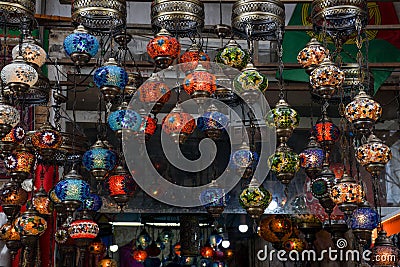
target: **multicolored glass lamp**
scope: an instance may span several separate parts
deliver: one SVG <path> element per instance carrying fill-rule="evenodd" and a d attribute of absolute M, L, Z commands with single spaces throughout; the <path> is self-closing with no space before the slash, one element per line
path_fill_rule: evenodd
<path fill-rule="evenodd" d="M 138 237 L 136 238 L 136 242 L 138 246 L 140 246 L 144 249 L 146 249 L 151 243 L 152 239 L 150 235 L 145 228 L 140 232 L 140 233 Z"/>
<path fill-rule="evenodd" d="M 217 86 L 216 83 L 216 77 L 205 69 L 200 62 L 199 62 L 194 70 L 185 77 L 182 85 L 184 90 L 198 103 L 203 103 L 205 99 L 197 99 L 200 98 L 209 98 L 215 91 Z"/>
<path fill-rule="evenodd" d="M 15 230 L 13 223 L 6 222 L 3 226 L 0 227 L 0 239 L 4 241 L 5 241 L 7 249 L 8 249 L 11 256 L 11 259 L 14 260 L 18 252 L 22 246 L 23 246 L 21 242 L 19 233 Z"/>
<path fill-rule="evenodd" d="M 374 176 L 378 176 L 381 171 L 385 168 L 385 166 L 392 157 L 391 149 L 386 145 L 378 138 L 373 134 L 371 134 L 368 139 L 367 143 L 364 144 L 358 147 L 356 151 L 356 156 L 357 160 L 361 165 L 365 167 L 366 170 Z"/>
<path fill-rule="evenodd" d="M 114 168 L 116 164 L 117 157 L 115 153 L 108 147 L 105 141 L 98 140 L 90 149 L 84 153 L 82 160 L 84 167 L 94 176 L 97 181 L 104 181 L 106 174 Z"/>
<path fill-rule="evenodd" d="M 398 264 L 399 256 L 399 250 L 393 243 L 390 238 L 387 237 L 387 232 L 381 229 L 378 233 L 378 237 L 375 239 L 375 243 L 373 249 L 372 247 L 371 261 L 370 263 L 372 267 L 377 267 L 381 266 L 384 267 L 391 266 L 395 266 Z"/>
<path fill-rule="evenodd" d="M 377 211 L 371 207 L 368 202 L 364 200 L 362 203 L 360 203 L 358 208 L 354 210 L 350 219 L 350 226 L 359 243 L 362 245 L 365 245 L 371 241 L 371 236 L 374 229 L 378 227 L 379 221 L 379 215 Z"/>
<path fill-rule="evenodd" d="M 106 101 L 111 101 L 117 96 L 122 93 L 128 81 L 128 75 L 126 71 L 122 67 L 118 66 L 118 64 L 115 59 L 111 57 L 106 63 L 95 71 L 93 80 L 102 93 Z"/>
<path fill-rule="evenodd" d="M 118 138 L 122 138 L 122 133 L 125 132 L 125 133 L 134 132 L 138 131 L 142 123 L 142 117 L 135 111 L 131 109 L 128 109 L 128 103 L 124 102 L 115 111 L 110 113 L 108 119 L 108 124 L 110 127 L 116 134 Z"/>
<path fill-rule="evenodd" d="M 288 235 L 288 234 L 292 233 L 292 225 L 291 221 L 288 217 L 284 215 L 279 214 L 274 216 L 274 218 L 270 221 L 269 226 L 270 230 L 274 235 L 278 237 L 279 240 L 282 240 L 283 237 Z"/>
<path fill-rule="evenodd" d="M 77 66 L 82 66 L 88 63 L 92 57 L 93 57 L 97 54 L 99 47 L 99 43 L 95 36 L 89 34 L 87 30 L 80 24 L 72 34 L 68 35 L 64 41 L 64 49 L 66 53 Z"/>
<path fill-rule="evenodd" d="M 312 92 L 328 100 L 337 90 L 342 84 L 344 80 L 344 72 L 341 70 L 331 62 L 328 56 L 326 56 L 321 64 L 311 72 L 310 77 L 310 83 L 312 87 Z"/>
<path fill-rule="evenodd" d="M 170 66 L 173 62 L 180 54 L 181 46 L 177 39 L 173 37 L 167 30 L 161 29 L 159 33 L 157 34 L 155 38 L 151 39 L 147 45 L 147 52 L 152 59 L 154 60 L 156 65 L 161 68 L 164 69 Z"/>
<path fill-rule="evenodd" d="M 257 153 L 251 150 L 247 143 L 243 142 L 236 152 L 234 152 L 231 156 L 230 163 L 232 167 L 237 173 L 239 175 L 243 178 L 246 179 L 252 177 L 254 169 L 257 165 L 258 163 L 259 157 Z"/>
<path fill-rule="evenodd" d="M 265 241 L 270 242 L 274 245 L 274 247 L 282 248 L 281 245 L 283 240 L 287 240 L 291 235 L 292 233 L 291 228 L 290 226 L 290 230 L 287 226 L 289 225 L 290 221 L 282 221 L 283 217 L 280 217 L 283 215 L 277 215 L 273 214 L 275 215 L 268 215 L 262 218 L 259 225 L 258 231 L 258 235 L 265 240 Z M 273 227 L 275 231 L 279 230 L 278 235 L 276 235 L 272 230 Z M 274 219 L 278 216 L 280 216 L 276 219 Z M 285 233 L 283 237 L 282 233 Z"/>
<path fill-rule="evenodd" d="M 324 59 L 328 56 L 329 52 L 323 45 L 314 38 L 312 38 L 306 45 L 298 54 L 297 59 L 298 63 L 306 70 L 307 74 L 309 74 L 310 75 L 312 71 L 322 63 Z"/>
<path fill-rule="evenodd" d="M 141 124 L 139 128 L 135 133 L 135 137 L 137 138 L 140 143 L 144 143 L 150 139 L 154 134 L 157 128 L 157 119 L 153 118 L 146 113 L 144 109 L 142 109 L 138 112 L 141 116 L 142 120 Z"/>
<path fill-rule="evenodd" d="M 126 171 L 124 167 L 119 165 L 115 168 L 114 174 L 108 177 L 105 183 L 107 189 L 110 196 L 117 204 L 121 209 L 126 205 L 129 200 L 134 194 L 136 187 L 133 177 Z"/>
<path fill-rule="evenodd" d="M 3 211 L 7 217 L 8 222 L 12 222 L 18 214 L 20 212 L 21 206 L 25 205 L 28 198 L 28 194 L 18 183 L 14 181 L 9 181 L 11 182 L 6 183 L 0 191 L 0 201 Z"/>
<path fill-rule="evenodd" d="M 209 214 L 211 214 L 214 219 L 216 219 L 220 217 L 224 210 L 226 205 L 226 196 L 224 190 L 219 187 L 216 181 L 217 180 L 212 180 L 212 181 L 208 188 L 201 193 L 200 196 L 200 200 L 202 204 L 205 208 Z"/>
<path fill-rule="evenodd" d="M 258 219 L 264 212 L 267 207 L 268 207 L 272 200 L 272 194 L 259 184 L 256 179 L 252 179 L 250 183 L 247 188 L 242 191 L 239 196 L 239 203 L 247 212 L 253 219 Z"/>
<path fill-rule="evenodd" d="M 287 186 L 294 177 L 296 172 L 300 169 L 300 160 L 299 155 L 292 151 L 292 148 L 288 147 L 286 143 L 281 143 L 274 154 L 269 157 L 268 162 L 272 172 L 274 173 L 279 181 Z"/>
<path fill-rule="evenodd" d="M 210 57 L 200 48 L 198 44 L 194 43 L 187 49 L 187 51 L 182 54 L 179 59 L 180 66 L 181 70 L 185 72 L 186 73 L 193 71 L 198 65 L 200 62 L 205 69 L 209 69 L 210 67 Z"/>
<path fill-rule="evenodd" d="M 223 64 L 240 70 L 244 68 L 247 64 L 249 61 L 250 57 L 248 52 L 240 47 L 234 39 L 231 39 L 228 43 L 223 49 L 218 52 L 215 58 L 215 62 Z"/>
<path fill-rule="evenodd" d="M 345 116 L 348 121 L 353 124 L 356 129 L 362 133 L 365 134 L 369 133 L 372 129 L 376 121 L 381 117 L 382 113 L 382 108 L 380 104 L 374 100 L 373 100 L 371 96 L 367 95 L 364 90 L 360 90 L 360 92 L 355 96 L 354 100 L 347 105 L 345 111 Z"/>
<path fill-rule="evenodd" d="M 32 206 L 14 221 L 14 226 L 15 230 L 20 234 L 22 244 L 27 247 L 34 247 L 38 238 L 44 233 L 47 228 L 47 224 L 46 220 L 41 217 L 38 212 L 35 211 Z"/>
<path fill-rule="evenodd" d="M 74 221 L 71 223 L 68 229 L 69 236 L 74 240 L 77 246 L 86 248 L 90 243 L 92 240 L 96 238 L 99 232 L 99 228 L 98 224 L 94 221 L 90 219 L 86 218 L 82 218 Z"/>
<path fill-rule="evenodd" d="M 331 171 L 327 162 L 325 162 L 321 171 L 316 178 L 312 180 L 311 186 L 312 194 L 315 198 L 317 198 L 322 207 L 323 207 L 328 215 L 332 214 L 335 204 L 331 198 L 331 192 L 332 188 L 335 184 L 335 174 Z"/>
<path fill-rule="evenodd" d="M 99 262 L 98 266 L 101 267 L 116 267 L 118 266 L 116 261 L 108 257 L 106 257 L 99 261 Z"/>
<path fill-rule="evenodd" d="M 1 71 L 1 78 L 3 82 L 11 91 L 16 92 L 26 92 L 31 86 L 35 85 L 38 80 L 38 73 L 35 68 L 30 65 L 26 63 L 22 56 L 17 56 L 11 63 L 5 66 Z"/>
<path fill-rule="evenodd" d="M 58 152 L 63 142 L 62 135 L 57 131 L 51 127 L 49 123 L 44 123 L 31 137 L 31 141 L 34 149 L 39 153 L 45 161 L 49 160 L 54 159 L 54 155 Z"/>
<path fill-rule="evenodd" d="M 280 99 L 275 108 L 269 111 L 266 116 L 266 120 L 267 124 L 271 126 L 276 128 L 277 137 L 278 137 L 281 143 L 286 143 L 292 134 L 294 129 L 298 127 L 300 121 L 300 117 L 296 111 L 290 107 L 284 99 Z"/>
<path fill-rule="evenodd" d="M 325 152 L 324 151 L 316 140 L 316 138 L 312 135 L 309 140 L 309 142 L 306 148 L 299 154 L 300 160 L 300 166 L 305 169 L 306 174 L 312 179 L 322 170 L 322 168 L 325 156 Z"/>
<path fill-rule="evenodd" d="M 339 129 L 331 120 L 326 114 L 327 113 L 323 113 L 322 117 L 318 120 L 316 124 L 314 125 L 312 133 L 316 138 L 317 142 L 319 142 L 326 151 L 330 151 L 330 147 L 337 141 L 339 140 L 340 135 L 340 131 Z"/>
<path fill-rule="evenodd" d="M 206 134 L 206 136 L 214 140 L 218 140 L 224 131 L 226 131 L 229 121 L 228 117 L 224 114 L 220 112 L 219 111 L 217 107 L 213 104 L 211 105 L 210 105 L 206 112 L 197 119 L 197 128 Z"/>
<path fill-rule="evenodd" d="M 17 145 L 21 143 L 24 140 L 25 136 L 25 131 L 22 127 L 18 126 L 16 126 L 4 137 L 0 139 L 0 153 L 2 156 L 4 158 L 9 155 L 12 151 L 16 149 Z"/>
<path fill-rule="evenodd" d="M 3 96 L 0 96 L 0 138 L 4 138 L 7 134 L 9 134 L 13 127 L 14 127 L 18 124 L 20 120 L 20 116 L 19 112 L 16 108 L 9 104 Z"/>
<path fill-rule="evenodd" d="M 246 101 L 251 104 L 255 103 L 259 98 L 261 94 L 265 92 L 268 87 L 268 80 L 266 76 L 258 71 L 252 63 L 248 63 L 241 73 L 234 78 L 233 83 L 234 87 L 242 98 Z"/>
<path fill-rule="evenodd" d="M 14 181 L 21 183 L 26 179 L 28 179 L 33 171 L 33 169 L 35 162 L 35 155 L 29 150 L 28 150 L 24 144 L 20 144 L 15 151 L 6 158 L 4 162 L 9 174 Z"/>
<path fill-rule="evenodd" d="M 195 120 L 189 113 L 185 113 L 180 105 L 181 104 L 177 104 L 175 108 L 165 117 L 163 118 L 162 125 L 162 129 L 166 134 L 170 135 L 173 140 L 177 143 L 184 143 L 188 137 L 195 129 L 196 125 Z"/>
<path fill-rule="evenodd" d="M 52 207 L 50 199 L 48 194 L 43 187 L 44 186 L 41 186 L 38 191 L 34 194 L 32 200 L 32 204 L 34 208 L 39 214 L 45 218 L 47 218 L 47 216 L 51 215 L 52 211 Z"/>
<path fill-rule="evenodd" d="M 345 215 L 350 216 L 357 207 L 359 203 L 361 203 L 363 199 L 363 191 L 361 185 L 356 182 L 354 178 L 350 176 L 346 172 L 337 184 L 333 186 L 330 193 L 331 197 L 334 202 L 338 207 Z"/>
<path fill-rule="evenodd" d="M 138 262 L 144 262 L 148 257 L 148 253 L 140 246 L 135 250 L 134 250 L 133 254 L 133 258 Z"/>
<path fill-rule="evenodd" d="M 171 94 L 169 87 L 156 76 L 153 74 L 144 84 L 139 87 L 139 97 L 140 101 L 148 105 L 151 110 L 152 114 L 158 114 L 161 110 L 165 103 L 169 101 Z"/>
<path fill-rule="evenodd" d="M 46 61 L 47 54 L 43 48 L 37 44 L 35 40 L 32 36 L 28 36 L 23 40 L 21 45 L 16 45 L 12 50 L 12 58 L 16 60 L 17 56 L 22 55 L 23 59 L 28 63 L 31 64 L 37 69 L 43 66 Z"/>

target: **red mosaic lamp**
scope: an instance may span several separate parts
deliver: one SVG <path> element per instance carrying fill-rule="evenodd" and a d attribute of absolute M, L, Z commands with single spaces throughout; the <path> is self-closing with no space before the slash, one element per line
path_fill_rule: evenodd
<path fill-rule="evenodd" d="M 197 67 L 199 62 L 200 62 L 205 69 L 209 69 L 210 67 L 210 57 L 200 48 L 198 44 L 194 43 L 193 43 L 186 52 L 185 52 L 180 56 L 179 61 L 181 70 L 187 73 L 192 71 Z"/>
<path fill-rule="evenodd" d="M 183 82 L 183 88 L 193 99 L 200 98 L 207 98 L 211 96 L 215 91 L 217 87 L 216 82 L 216 76 L 210 73 L 203 67 L 201 63 L 198 64 L 194 71 L 186 76 Z"/>
<path fill-rule="evenodd" d="M 178 105 L 163 119 L 162 124 L 162 129 L 166 134 L 170 135 L 173 140 L 177 143 L 184 143 L 188 136 L 195 130 L 196 124 L 194 118 L 189 114 L 184 112 L 180 104 L 176 104 Z"/>
<path fill-rule="evenodd" d="M 31 137 L 31 141 L 34 148 L 43 158 L 45 160 L 52 160 L 59 149 L 63 141 L 62 136 L 59 132 L 52 128 L 49 123 L 44 123 Z"/>
<path fill-rule="evenodd" d="M 117 204 L 121 209 L 126 205 L 129 200 L 133 195 L 135 191 L 136 187 L 133 177 L 129 174 L 127 172 L 121 165 L 116 167 L 114 174 L 108 177 L 106 181 L 106 187 L 108 191 L 110 196 Z"/>
<path fill-rule="evenodd" d="M 169 101 L 171 94 L 169 87 L 157 77 L 153 74 L 144 84 L 139 87 L 139 97 L 140 101 L 144 103 L 150 107 L 153 114 L 159 113 L 163 106 Z"/>
<path fill-rule="evenodd" d="M 180 52 L 181 46 L 177 39 L 172 36 L 167 30 L 161 29 L 159 33 L 157 34 L 155 38 L 151 39 L 147 45 L 147 52 L 151 58 L 155 61 L 156 65 L 161 68 L 164 69 L 168 67 L 173 63 L 174 59 L 178 58 Z"/>

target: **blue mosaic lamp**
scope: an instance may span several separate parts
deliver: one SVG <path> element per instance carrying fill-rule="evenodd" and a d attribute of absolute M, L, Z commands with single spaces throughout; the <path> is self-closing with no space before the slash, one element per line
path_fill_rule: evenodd
<path fill-rule="evenodd" d="M 91 172 L 97 181 L 101 181 L 105 180 L 106 174 L 114 168 L 116 164 L 117 158 L 116 154 L 108 147 L 106 141 L 99 140 L 91 147 L 92 148 L 84 153 L 82 160 L 83 164 L 86 169 Z"/>
<path fill-rule="evenodd" d="M 140 127 L 142 122 L 142 118 L 140 114 L 133 110 L 127 108 L 127 103 L 123 102 L 117 109 L 116 111 L 110 113 L 108 120 L 108 124 L 113 131 L 116 132 L 118 138 L 122 138 L 122 133 L 123 131 L 127 132 L 131 131 L 136 132 L 138 131 Z"/>
<path fill-rule="evenodd" d="M 251 151 L 249 146 L 244 142 L 242 144 L 237 151 L 236 151 L 231 155 L 230 164 L 235 171 L 245 179 L 249 178 L 253 175 L 253 171 L 254 169 L 257 165 L 259 157 L 257 153 L 253 151 Z"/>
<path fill-rule="evenodd" d="M 319 144 L 314 136 L 310 136 L 309 142 L 306 148 L 299 154 L 300 160 L 300 166 L 305 169 L 306 174 L 312 179 L 315 178 L 318 173 L 322 170 L 323 164 L 325 157 L 325 153 L 321 146 Z"/>
<path fill-rule="evenodd" d="M 96 85 L 100 90 L 103 94 L 106 101 L 110 101 L 118 95 L 123 92 L 124 89 L 128 82 L 128 75 L 126 71 L 121 67 L 117 63 L 114 58 L 109 58 L 109 60 L 101 67 L 96 70 L 94 74 L 94 81 Z"/>
<path fill-rule="evenodd" d="M 353 233 L 361 244 L 367 244 L 371 239 L 372 231 L 378 227 L 379 221 L 379 214 L 375 209 L 371 208 L 370 204 L 366 201 L 365 201 L 360 204 L 358 208 L 354 210 L 350 219 L 350 226 L 353 231 Z"/>
<path fill-rule="evenodd" d="M 67 175 L 66 174 L 64 179 L 60 180 L 54 187 L 54 192 L 56 196 L 61 202 L 65 207 L 67 212 L 71 212 L 72 213 L 81 206 L 82 202 L 89 197 L 90 191 L 89 184 L 83 180 L 81 175 L 78 174 L 76 170 L 72 169 Z"/>
<path fill-rule="evenodd" d="M 198 118 L 197 123 L 197 125 L 198 129 L 205 133 L 207 137 L 211 138 L 211 139 L 215 140 L 219 139 L 221 135 L 229 124 L 229 120 L 227 116 L 224 114 L 219 112 L 216 106 L 212 104 L 202 116 Z"/>
<path fill-rule="evenodd" d="M 223 189 L 219 188 L 217 183 L 216 180 L 212 180 L 212 181 L 209 187 L 200 194 L 200 201 L 207 211 L 215 219 L 219 218 L 220 216 L 223 212 L 226 205 L 226 195 Z"/>
<path fill-rule="evenodd" d="M 97 39 L 92 35 L 89 34 L 81 24 L 72 34 L 68 35 L 64 41 L 64 49 L 66 53 L 76 65 L 81 66 L 87 64 L 90 60 L 93 57 L 97 54 L 99 47 L 99 43 Z"/>
<path fill-rule="evenodd" d="M 102 206 L 103 202 L 102 203 L 102 198 L 98 195 L 94 193 L 90 193 L 88 197 L 87 198 L 83 200 L 81 208 L 78 210 L 84 210 L 96 212 L 100 210 Z"/>

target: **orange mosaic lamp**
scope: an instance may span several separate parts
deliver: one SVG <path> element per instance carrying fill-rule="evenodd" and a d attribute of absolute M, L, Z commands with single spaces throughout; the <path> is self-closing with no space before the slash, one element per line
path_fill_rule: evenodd
<path fill-rule="evenodd" d="M 196 124 L 194 118 L 189 114 L 184 112 L 179 104 L 162 120 L 162 129 L 166 134 L 170 135 L 173 140 L 177 143 L 183 143 L 191 133 L 195 130 Z"/>
<path fill-rule="evenodd" d="M 174 59 L 178 58 L 180 52 L 181 46 L 177 39 L 173 37 L 167 30 L 161 29 L 159 33 L 157 34 L 155 38 L 151 39 L 147 45 L 147 52 L 151 58 L 155 61 L 156 65 L 161 68 L 164 69 L 168 67 L 173 63 Z"/>
<path fill-rule="evenodd" d="M 183 89 L 193 98 L 199 98 L 204 97 L 208 98 L 214 93 L 217 87 L 216 82 L 216 77 L 212 74 L 207 71 L 199 62 L 195 70 L 191 73 L 186 76 L 183 82 Z"/>

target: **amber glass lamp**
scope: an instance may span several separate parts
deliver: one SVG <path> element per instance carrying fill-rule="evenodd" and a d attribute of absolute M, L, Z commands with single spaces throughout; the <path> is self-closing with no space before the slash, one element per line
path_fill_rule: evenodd
<path fill-rule="evenodd" d="M 173 37 L 167 30 L 161 29 L 159 33 L 157 34 L 155 38 L 151 39 L 147 45 L 147 52 L 151 58 L 155 61 L 156 65 L 161 68 L 164 69 L 168 67 L 173 63 L 174 59 L 178 58 L 180 52 L 181 46 L 177 39 Z"/>
<path fill-rule="evenodd" d="M 190 134 L 195 130 L 196 124 L 194 118 L 188 113 L 184 112 L 181 106 L 178 104 L 162 121 L 162 129 L 166 134 L 170 135 L 173 140 L 177 143 L 184 143 Z"/>
<path fill-rule="evenodd" d="M 216 76 L 210 73 L 203 67 L 201 63 L 198 64 L 194 71 L 186 76 L 183 82 L 183 89 L 194 99 L 198 102 L 197 98 L 207 98 L 211 96 L 215 91 L 217 87 L 216 82 Z"/>

